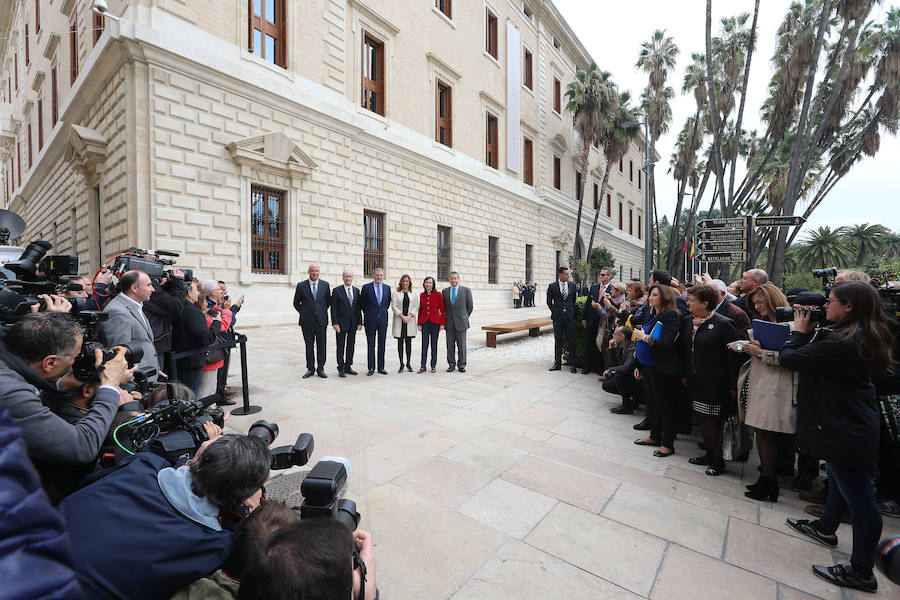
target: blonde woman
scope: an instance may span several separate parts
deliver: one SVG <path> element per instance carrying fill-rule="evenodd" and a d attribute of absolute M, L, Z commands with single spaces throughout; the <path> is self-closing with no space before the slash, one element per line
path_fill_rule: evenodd
<path fill-rule="evenodd" d="M 402 372 L 405 366 L 408 372 L 413 372 L 410 362 L 411 358 L 412 338 L 416 336 L 417 326 L 417 319 L 419 304 L 419 295 L 411 291 L 411 277 L 405 273 L 401 278 L 397 287 L 397 293 L 391 295 L 391 309 L 393 314 L 392 327 L 392 334 L 398 341 L 398 354 L 400 361 L 400 367 L 398 372 Z"/>

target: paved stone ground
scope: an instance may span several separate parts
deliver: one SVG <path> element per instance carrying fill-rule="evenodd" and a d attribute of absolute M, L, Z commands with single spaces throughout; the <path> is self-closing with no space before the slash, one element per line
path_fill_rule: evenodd
<path fill-rule="evenodd" d="M 329 333 L 328 379 L 301 379 L 305 361 L 299 327 L 248 328 L 251 402 L 264 408 L 258 415 L 230 418 L 229 425 L 243 431 L 259 417 L 280 424 L 279 444 L 291 443 L 304 430 L 316 436 L 313 462 L 325 455 L 342 455 L 352 460 L 353 472 L 344 495 L 357 501 L 363 526 L 374 533 L 378 582 L 384 598 L 478 600 L 533 598 L 776 599 L 899 598 L 900 589 L 880 576 L 877 596 L 845 592 L 814 577 L 809 566 L 847 560 L 851 546 L 851 527 L 842 524 L 834 552 L 786 529 L 786 516 L 802 516 L 805 503 L 784 486 L 777 504 L 746 500 L 743 485 L 757 480 L 756 461 L 729 464 L 727 475 L 710 478 L 686 460 L 701 453 L 694 437 L 679 437 L 674 458 L 655 459 L 649 449 L 633 445 L 635 416 L 612 415 L 607 409 L 618 401 L 601 390 L 596 376 L 546 371 L 552 360 L 552 337 L 502 336 L 497 350 L 486 348 L 480 325 L 546 314 L 545 308 L 475 312 L 468 341 L 470 353 L 467 373 L 446 373 L 444 338 L 440 337 L 438 374 L 399 373 L 395 341 L 388 338 L 387 375 L 365 376 L 365 337 L 357 339 L 356 377 L 337 378 L 333 334 Z M 900 533 L 900 519 L 885 519 L 885 535 Z M 239 384 L 239 365 L 235 359 L 230 383 Z M 421 347 L 414 340 L 414 357 Z"/>

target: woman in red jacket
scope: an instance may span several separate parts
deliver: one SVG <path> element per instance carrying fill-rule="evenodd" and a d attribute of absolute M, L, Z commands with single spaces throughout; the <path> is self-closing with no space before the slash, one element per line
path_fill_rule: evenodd
<path fill-rule="evenodd" d="M 418 318 L 418 325 L 423 334 L 422 340 L 421 364 L 418 373 L 424 373 L 426 369 L 426 363 L 429 341 L 431 348 L 431 372 L 436 373 L 437 353 L 437 346 L 439 334 L 445 323 L 445 314 L 442 294 L 435 289 L 435 279 L 429 276 L 424 279 L 423 286 L 425 291 L 420 294 Z"/>

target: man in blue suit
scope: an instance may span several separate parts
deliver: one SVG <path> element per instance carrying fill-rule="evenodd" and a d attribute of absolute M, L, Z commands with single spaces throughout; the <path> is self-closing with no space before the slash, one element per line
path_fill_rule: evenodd
<path fill-rule="evenodd" d="M 384 365 L 385 353 L 386 334 L 388 323 L 388 308 L 390 304 L 390 287 L 383 283 L 384 269 L 378 268 L 373 271 L 373 282 L 363 285 L 360 297 L 360 305 L 363 312 L 365 332 L 367 337 L 368 357 L 368 376 L 373 375 L 376 367 L 376 355 L 375 351 L 376 337 L 378 346 L 377 367 L 379 374 L 387 375 Z"/>
<path fill-rule="evenodd" d="M 554 363 L 548 371 L 556 371 L 561 369 L 561 362 L 562 350 L 564 343 L 568 351 L 568 365 L 573 373 L 577 372 L 575 366 L 576 358 L 575 335 L 574 325 L 575 321 L 577 288 L 573 282 L 569 281 L 569 267 L 561 266 L 558 270 L 558 281 L 552 283 L 548 286 L 546 301 L 551 311 L 555 342 L 554 353 Z"/>
<path fill-rule="evenodd" d="M 319 279 L 319 265 L 311 264 L 308 269 L 309 279 L 299 283 L 296 288 L 293 304 L 300 316 L 299 323 L 301 327 L 306 348 L 307 371 L 302 378 L 307 378 L 315 374 L 322 378 L 328 378 L 323 369 L 326 359 L 326 334 L 328 322 L 328 309 L 331 303 L 331 296 L 329 283 Z"/>

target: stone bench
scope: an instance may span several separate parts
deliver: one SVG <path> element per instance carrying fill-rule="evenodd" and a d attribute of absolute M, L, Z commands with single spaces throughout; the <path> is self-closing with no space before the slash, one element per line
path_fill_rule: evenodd
<path fill-rule="evenodd" d="M 553 325 L 550 316 L 547 317 L 535 318 L 492 325 L 482 326 L 482 330 L 486 330 L 486 346 L 492 348 L 496 348 L 497 344 L 497 335 L 501 333 L 507 333 L 528 330 L 531 337 L 537 337 L 541 335 L 541 327 Z"/>

